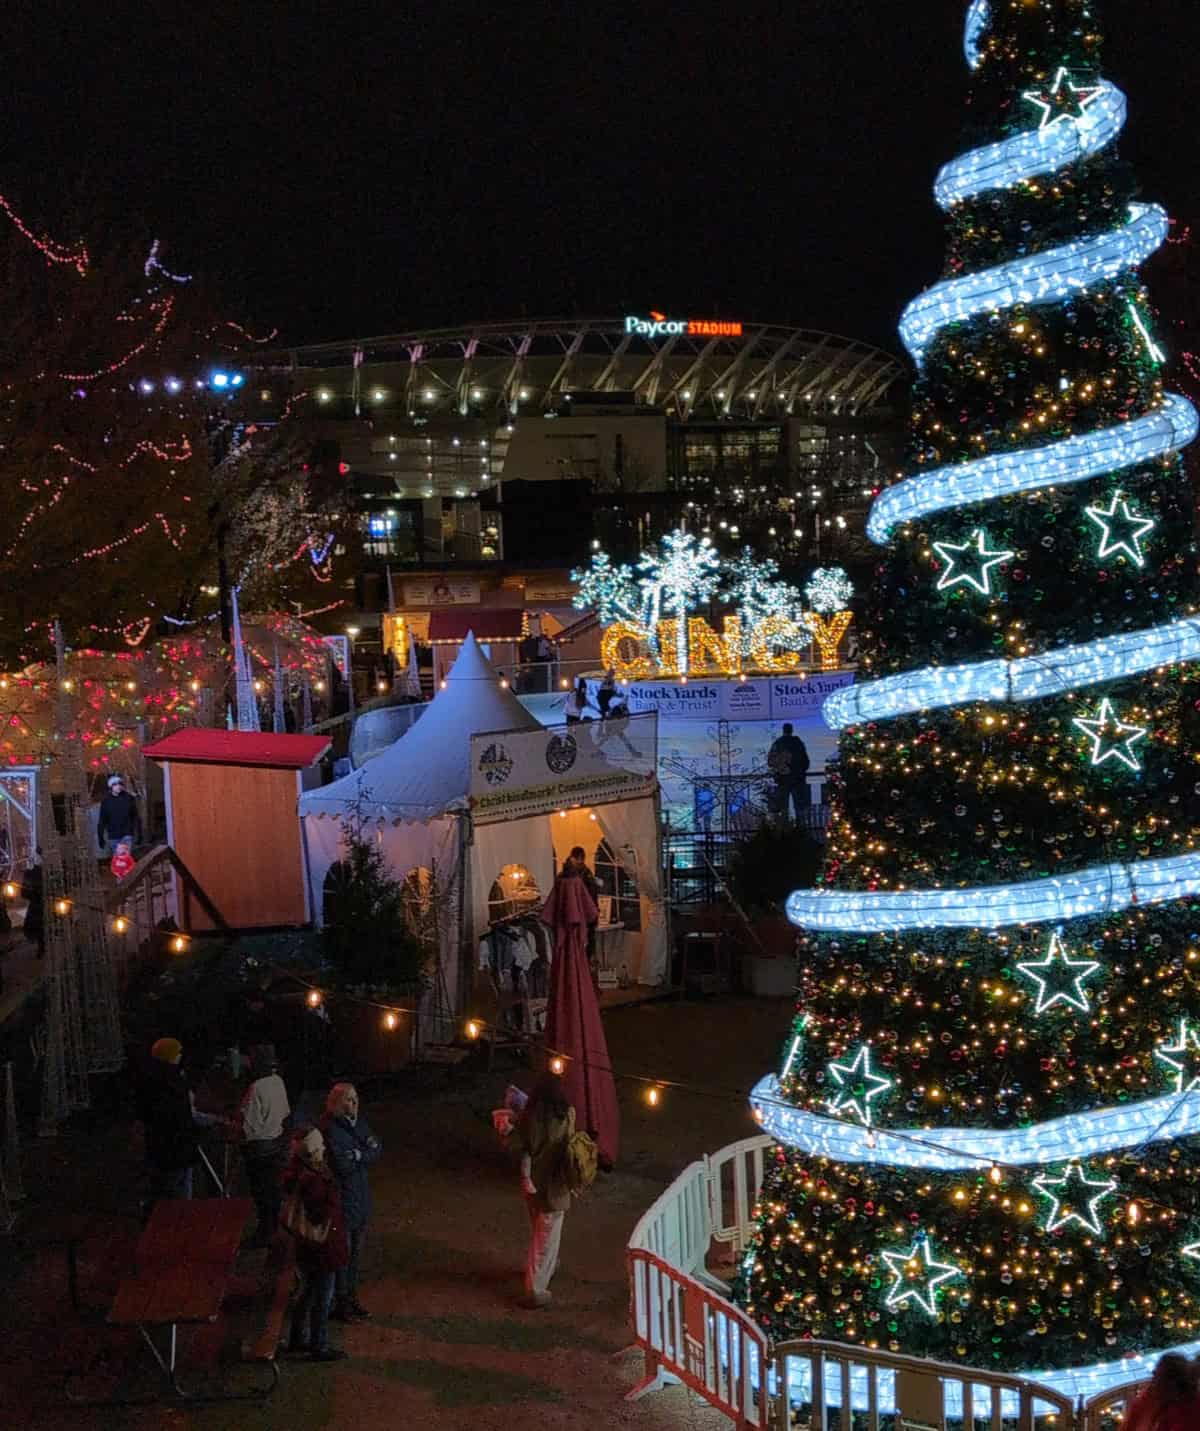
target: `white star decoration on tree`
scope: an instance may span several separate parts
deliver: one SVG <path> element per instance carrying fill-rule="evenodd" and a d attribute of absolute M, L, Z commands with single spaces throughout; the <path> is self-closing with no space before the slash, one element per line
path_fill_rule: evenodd
<path fill-rule="evenodd" d="M 1033 1180 L 1033 1185 L 1041 1195 L 1049 1199 L 1052 1204 L 1045 1230 L 1051 1233 L 1075 1221 L 1099 1237 L 1104 1234 L 1099 1220 L 1098 1207 L 1103 1198 L 1111 1194 L 1119 1186 L 1115 1180 L 1089 1180 L 1079 1162 L 1072 1162 L 1060 1178 L 1055 1179 L 1044 1175 Z M 1078 1195 L 1085 1208 L 1082 1212 L 1070 1200 L 1072 1187 L 1077 1187 L 1081 1190 Z"/>
<path fill-rule="evenodd" d="M 1133 512 L 1123 495 L 1119 492 L 1114 495 L 1108 510 L 1098 507 L 1085 507 L 1086 515 L 1101 529 L 1102 535 L 1098 555 L 1100 559 L 1123 552 L 1141 568 L 1145 559 L 1141 549 L 1141 540 L 1155 525 L 1155 521 Z"/>
<path fill-rule="evenodd" d="M 1046 955 L 1042 960 L 1017 963 L 1017 970 L 1038 984 L 1035 1014 L 1041 1014 L 1061 1001 L 1085 1013 L 1090 1012 L 1090 1005 L 1082 982 L 1101 967 L 1099 962 L 1086 959 L 1072 959 L 1062 945 L 1060 933 L 1052 934 Z"/>
<path fill-rule="evenodd" d="M 915 1300 L 931 1317 L 937 1314 L 936 1291 L 944 1282 L 964 1276 L 962 1269 L 953 1264 L 939 1262 L 934 1258 L 927 1237 L 919 1237 L 908 1251 L 884 1251 L 881 1256 L 895 1280 L 887 1293 L 886 1303 L 889 1308 L 900 1308 Z"/>
<path fill-rule="evenodd" d="M 1063 121 L 1086 121 L 1088 108 L 1097 100 L 1103 91 L 1103 86 L 1078 86 L 1072 81 L 1068 70 L 1063 66 L 1057 72 L 1049 88 L 1024 92 L 1022 97 L 1043 111 L 1038 130 L 1044 130 Z"/>
<path fill-rule="evenodd" d="M 851 1065 L 840 1064 L 835 1061 L 828 1064 L 828 1070 L 840 1090 L 827 1104 L 834 1113 L 856 1114 L 865 1126 L 871 1126 L 872 1120 L 871 1100 L 883 1095 L 892 1085 L 891 1081 L 872 1072 L 870 1065 L 870 1044 L 863 1044 Z"/>
<path fill-rule="evenodd" d="M 986 535 L 983 530 L 976 530 L 967 543 L 957 544 L 936 541 L 933 546 L 938 555 L 947 565 L 938 582 L 938 591 L 950 589 L 963 581 L 983 595 L 991 595 L 990 576 L 991 568 L 1011 560 L 1015 552 L 988 549 Z M 970 553 L 977 561 L 961 560 L 964 553 Z M 977 570 L 969 569 L 973 563 Z"/>
<path fill-rule="evenodd" d="M 1155 1051 L 1155 1057 L 1174 1071 L 1177 1093 L 1189 1092 L 1200 1088 L 1200 1032 L 1184 1018 L 1179 1021 L 1178 1039 L 1176 1043 L 1159 1045 Z"/>
<path fill-rule="evenodd" d="M 1102 702 L 1096 717 L 1091 719 L 1075 718 L 1073 724 L 1081 729 L 1093 743 L 1091 763 L 1097 766 L 1114 757 L 1134 771 L 1139 771 L 1141 767 L 1131 747 L 1146 736 L 1147 729 L 1124 723 L 1116 716 L 1111 699 L 1105 698 Z M 1106 740 L 1112 742 L 1104 749 Z"/>
<path fill-rule="evenodd" d="M 1200 1261 L 1200 1241 L 1186 1246 L 1182 1250 L 1182 1255 L 1190 1258 L 1194 1260 Z"/>

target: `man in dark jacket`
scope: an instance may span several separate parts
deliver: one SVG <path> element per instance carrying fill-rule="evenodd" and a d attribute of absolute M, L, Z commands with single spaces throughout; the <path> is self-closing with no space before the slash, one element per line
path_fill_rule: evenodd
<path fill-rule="evenodd" d="M 768 754 L 767 764 L 774 777 L 780 813 L 788 819 L 790 805 L 798 823 L 810 804 L 807 774 L 811 764 L 804 741 L 794 734 L 792 723 L 784 723 L 781 736 L 772 744 Z"/>
<path fill-rule="evenodd" d="M 145 1078 L 139 1092 L 139 1111 L 144 1130 L 145 1154 L 150 1177 L 150 1202 L 168 1198 L 192 1198 L 193 1165 L 198 1159 L 196 1127 L 210 1125 L 219 1121 L 215 1116 L 196 1112 L 181 1064 L 182 1046 L 176 1038 L 163 1037 L 153 1044 Z"/>
<path fill-rule="evenodd" d="M 119 841 L 126 840 L 132 847 L 141 841 L 141 822 L 136 800 L 125 788 L 122 777 L 114 775 L 107 780 L 109 792 L 101 801 L 97 833 L 98 839 L 102 844 L 107 841 L 114 849 Z"/>
<path fill-rule="evenodd" d="M 337 1272 L 335 1302 L 332 1314 L 335 1320 L 348 1321 L 370 1317 L 370 1313 L 357 1300 L 357 1289 L 361 1249 L 371 1208 L 368 1168 L 381 1157 L 382 1143 L 372 1133 L 365 1119 L 360 1114 L 357 1090 L 349 1082 L 334 1085 L 326 1101 L 322 1130 L 325 1138 L 328 1161 L 341 1189 L 343 1214 L 349 1242 L 348 1264 Z"/>

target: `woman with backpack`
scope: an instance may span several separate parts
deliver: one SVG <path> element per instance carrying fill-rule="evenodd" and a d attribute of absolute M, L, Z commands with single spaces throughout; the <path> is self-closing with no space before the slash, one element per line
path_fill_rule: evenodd
<path fill-rule="evenodd" d="M 292 1354 L 308 1354 L 316 1363 L 342 1360 L 346 1353 L 329 1345 L 329 1316 L 337 1271 L 347 1265 L 349 1249 L 343 1217 L 340 1189 L 325 1162 L 325 1141 L 319 1129 L 313 1128 L 295 1145 L 292 1160 L 283 1180 L 285 1200 L 280 1222 L 295 1241 L 297 1269 L 303 1283 L 293 1311 L 290 1338 L 285 1349 Z"/>
<path fill-rule="evenodd" d="M 524 1279 L 525 1295 L 520 1305 L 527 1309 L 542 1308 L 550 1304 L 549 1284 L 557 1267 L 564 1218 L 572 1197 L 567 1151 L 575 1134 L 575 1111 L 565 1098 L 559 1078 L 547 1071 L 538 1079 L 513 1132 L 513 1141 L 520 1155 L 521 1187 L 532 1226 Z"/>

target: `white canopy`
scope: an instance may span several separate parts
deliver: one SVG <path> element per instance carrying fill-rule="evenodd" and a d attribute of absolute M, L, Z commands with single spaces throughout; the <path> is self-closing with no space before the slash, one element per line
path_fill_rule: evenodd
<path fill-rule="evenodd" d="M 429 822 L 451 809 L 464 808 L 470 781 L 469 765 L 471 736 L 482 732 L 539 728 L 539 723 L 501 682 L 472 635 L 468 633 L 451 671 L 420 720 L 398 741 L 363 767 L 329 785 L 302 794 L 299 814 L 311 817 L 344 815 L 359 800 L 364 817 L 392 822 Z"/>

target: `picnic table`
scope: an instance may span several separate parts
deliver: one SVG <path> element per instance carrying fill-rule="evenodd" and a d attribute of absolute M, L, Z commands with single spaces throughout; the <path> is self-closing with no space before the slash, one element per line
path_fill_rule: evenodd
<path fill-rule="evenodd" d="M 113 1326 L 136 1326 L 176 1395 L 186 1399 L 189 1394 L 176 1378 L 178 1325 L 216 1322 L 231 1279 L 240 1242 L 254 1208 L 251 1199 L 217 1198 L 194 1200 L 179 1199 L 158 1201 L 138 1243 L 134 1260 L 134 1274 L 122 1281 L 107 1320 Z M 163 1328 L 169 1328 L 166 1355 L 159 1351 L 151 1332 Z"/>

